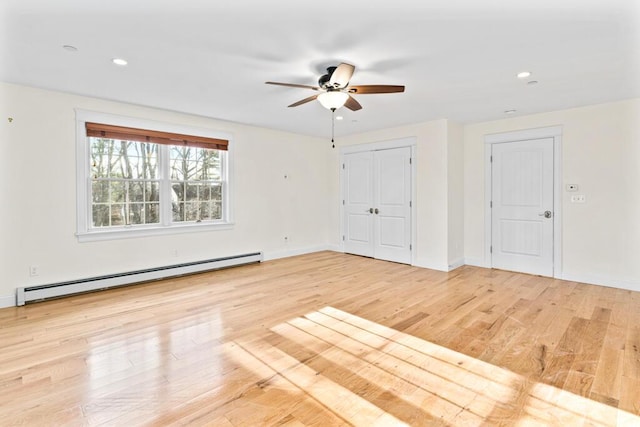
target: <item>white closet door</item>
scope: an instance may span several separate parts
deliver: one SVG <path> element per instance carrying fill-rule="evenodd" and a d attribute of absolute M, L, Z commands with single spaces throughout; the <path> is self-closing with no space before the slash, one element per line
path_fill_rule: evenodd
<path fill-rule="evenodd" d="M 374 253 L 376 258 L 403 263 L 411 263 L 411 173 L 410 160 L 411 152 L 409 147 L 393 149 L 374 151 Z"/>
<path fill-rule="evenodd" d="M 345 252 L 403 263 L 411 263 L 411 167 L 410 162 L 411 150 L 408 146 L 394 149 L 371 151 L 348 154 L 344 155 L 344 223 L 345 233 L 344 246 Z"/>
<path fill-rule="evenodd" d="M 374 257 L 373 222 L 373 188 L 371 184 L 373 179 L 373 152 L 362 152 L 344 155 L 344 199 L 345 203 L 344 210 L 344 223 L 345 233 L 344 246 L 345 252 L 370 257 Z"/>

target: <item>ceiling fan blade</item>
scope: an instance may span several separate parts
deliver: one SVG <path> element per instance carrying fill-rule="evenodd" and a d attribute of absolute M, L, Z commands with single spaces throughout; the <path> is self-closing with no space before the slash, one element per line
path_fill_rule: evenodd
<path fill-rule="evenodd" d="M 357 100 L 350 95 L 344 105 L 347 108 L 353 111 L 356 111 L 362 109 L 362 107 Z"/>
<path fill-rule="evenodd" d="M 314 100 L 318 97 L 318 95 L 314 95 L 312 96 L 311 96 L 296 102 L 288 106 L 289 107 L 296 107 L 303 104 L 307 103 Z"/>
<path fill-rule="evenodd" d="M 354 72 L 355 68 L 354 66 L 346 63 L 341 63 L 334 71 L 331 75 L 329 83 L 332 86 L 336 88 L 343 88 L 347 86 Z"/>
<path fill-rule="evenodd" d="M 374 94 L 391 93 L 395 93 L 404 92 L 406 86 L 400 85 L 358 85 L 356 86 L 350 86 L 346 89 L 349 93 L 358 94 Z"/>
<path fill-rule="evenodd" d="M 284 83 L 267 81 L 265 84 L 276 85 L 289 87 L 300 88 L 310 89 L 315 90 L 319 90 L 319 88 L 314 86 L 305 85 L 288 83 Z"/>

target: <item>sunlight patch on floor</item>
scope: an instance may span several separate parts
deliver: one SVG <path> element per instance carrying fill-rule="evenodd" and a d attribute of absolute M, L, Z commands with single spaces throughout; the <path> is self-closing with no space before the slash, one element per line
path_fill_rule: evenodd
<path fill-rule="evenodd" d="M 436 420 L 452 425 L 478 426 L 487 422 L 519 425 L 572 425 L 584 423 L 595 426 L 640 425 L 640 417 L 618 409 L 543 383 L 533 381 L 515 373 L 410 335 L 331 307 L 327 307 L 274 326 L 271 331 L 313 354 L 312 359 L 326 361 L 346 374 L 332 380 L 307 365 L 308 360 L 301 361 L 263 340 L 238 340 L 225 346 L 225 352 L 244 367 L 263 379 L 282 376 L 300 393 L 306 393 L 334 414 L 354 425 L 405 425 L 421 421 Z M 356 382 L 370 384 L 378 395 L 384 394 L 388 398 L 378 406 L 366 399 L 364 391 L 349 387 Z"/>

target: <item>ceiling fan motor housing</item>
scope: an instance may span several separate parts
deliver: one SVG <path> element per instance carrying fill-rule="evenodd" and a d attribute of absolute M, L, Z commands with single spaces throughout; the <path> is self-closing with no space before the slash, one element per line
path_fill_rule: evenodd
<path fill-rule="evenodd" d="M 329 82 L 333 73 L 336 69 L 338 67 L 332 66 L 327 68 L 327 74 L 321 76 L 318 81 L 318 85 L 322 88 L 326 88 L 330 87 Z"/>

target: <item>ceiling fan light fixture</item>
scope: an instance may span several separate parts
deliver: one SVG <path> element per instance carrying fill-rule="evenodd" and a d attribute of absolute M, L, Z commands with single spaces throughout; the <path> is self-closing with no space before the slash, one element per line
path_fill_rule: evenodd
<path fill-rule="evenodd" d="M 320 102 L 323 107 L 330 110 L 337 109 L 343 106 L 349 98 L 349 94 L 343 92 L 337 91 L 327 91 L 317 96 L 318 101 Z"/>

